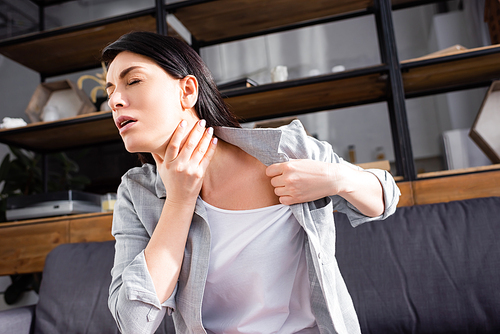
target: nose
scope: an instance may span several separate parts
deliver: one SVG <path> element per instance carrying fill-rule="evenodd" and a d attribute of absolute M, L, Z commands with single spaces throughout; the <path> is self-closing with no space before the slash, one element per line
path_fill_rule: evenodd
<path fill-rule="evenodd" d="M 117 109 L 125 107 L 127 104 L 123 95 L 118 91 L 114 91 L 108 101 L 108 104 L 110 108 L 114 111 L 118 110 Z"/>

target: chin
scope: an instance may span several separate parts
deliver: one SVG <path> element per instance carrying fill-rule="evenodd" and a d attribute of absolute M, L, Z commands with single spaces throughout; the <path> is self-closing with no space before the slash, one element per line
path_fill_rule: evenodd
<path fill-rule="evenodd" d="M 150 152 L 150 148 L 145 145 L 140 143 L 136 143 L 124 140 L 123 140 L 125 148 L 129 153 L 139 153 Z"/>

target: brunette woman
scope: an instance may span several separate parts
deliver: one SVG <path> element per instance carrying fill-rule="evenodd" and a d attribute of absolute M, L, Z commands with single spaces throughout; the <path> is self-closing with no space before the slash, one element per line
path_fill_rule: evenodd
<path fill-rule="evenodd" d="M 177 333 L 361 333 L 355 311 L 335 258 L 335 228 L 332 211 L 337 210 L 348 215 L 353 226 L 372 220 L 383 219 L 394 212 L 400 193 L 389 173 L 379 170 L 363 170 L 346 162 L 334 153 L 330 145 L 307 136 L 299 121 L 278 129 L 243 129 L 229 111 L 220 95 L 209 71 L 199 56 L 185 42 L 152 33 L 138 32 L 125 35 L 104 49 L 103 56 L 108 65 L 107 90 L 114 120 L 128 152 L 151 152 L 155 163 L 132 169 L 123 176 L 114 213 L 113 234 L 116 239 L 116 252 L 108 305 L 122 333 L 153 333 L 166 315 L 172 315 Z"/>

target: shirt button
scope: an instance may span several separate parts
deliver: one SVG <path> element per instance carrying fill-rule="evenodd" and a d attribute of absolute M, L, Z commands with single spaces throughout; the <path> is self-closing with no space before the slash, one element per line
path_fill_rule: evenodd
<path fill-rule="evenodd" d="M 321 259 L 320 253 L 318 253 L 318 259 Z"/>

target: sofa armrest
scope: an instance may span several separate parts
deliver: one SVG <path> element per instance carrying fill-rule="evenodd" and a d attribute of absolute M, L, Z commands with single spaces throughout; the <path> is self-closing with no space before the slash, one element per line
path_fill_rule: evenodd
<path fill-rule="evenodd" d="M 0 311 L 0 334 L 10 334 L 14 333 L 19 334 L 29 334 L 33 333 L 33 324 L 35 313 L 35 305 L 30 305 L 28 306 L 19 307 L 3 311 Z"/>

